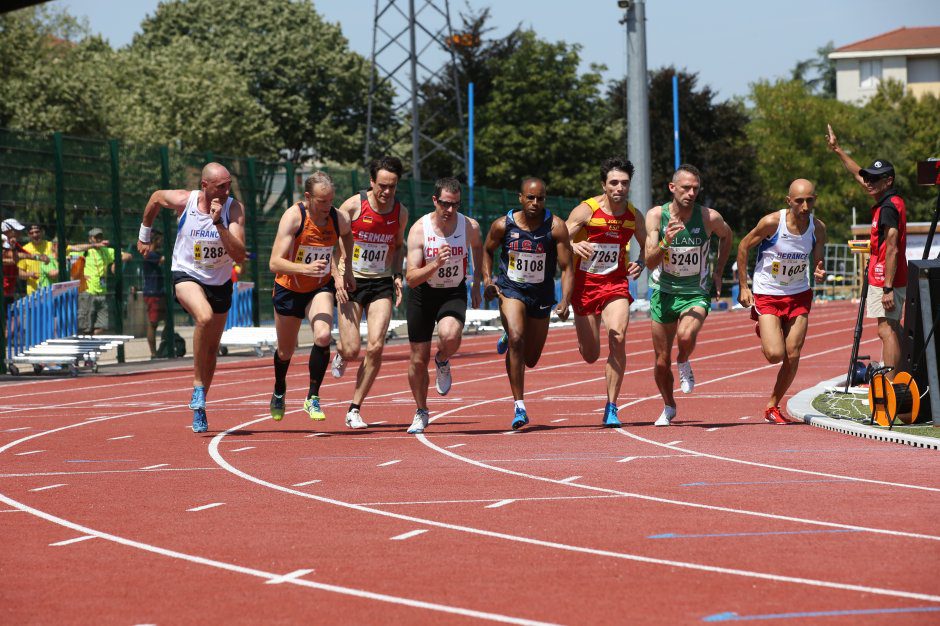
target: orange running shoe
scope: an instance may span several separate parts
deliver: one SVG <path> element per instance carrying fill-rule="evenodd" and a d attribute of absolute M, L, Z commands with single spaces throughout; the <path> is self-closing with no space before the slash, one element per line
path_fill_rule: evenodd
<path fill-rule="evenodd" d="M 778 407 L 774 406 L 766 409 L 763 416 L 766 421 L 775 424 L 788 424 L 789 422 L 783 415 Z"/>

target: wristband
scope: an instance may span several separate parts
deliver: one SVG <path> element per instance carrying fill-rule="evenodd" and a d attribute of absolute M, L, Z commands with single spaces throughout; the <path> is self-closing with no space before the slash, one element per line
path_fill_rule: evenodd
<path fill-rule="evenodd" d="M 894 290 L 894 288 L 892 287 L 883 287 L 883 292 L 887 294 L 892 293 Z"/>
<path fill-rule="evenodd" d="M 144 243 L 150 243 L 151 239 L 151 234 L 152 228 L 148 227 L 141 223 L 139 231 L 139 240 Z"/>
<path fill-rule="evenodd" d="M 670 245 L 665 239 L 661 239 L 658 245 L 659 249 L 664 250 L 665 250 L 669 249 Z"/>
<path fill-rule="evenodd" d="M 220 217 L 220 219 L 213 222 L 213 225 L 218 226 L 224 223 L 223 222 L 223 221 Z"/>
<path fill-rule="evenodd" d="M 403 280 L 403 274 L 399 272 L 400 273 L 397 273 L 393 274 L 393 280 L 396 279 Z"/>

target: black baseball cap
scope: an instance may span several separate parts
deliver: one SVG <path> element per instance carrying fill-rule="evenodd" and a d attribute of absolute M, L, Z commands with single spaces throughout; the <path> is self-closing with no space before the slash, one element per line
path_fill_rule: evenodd
<path fill-rule="evenodd" d="M 887 176 L 892 176 L 896 173 L 893 166 L 889 161 L 882 159 L 876 159 L 870 166 L 859 170 L 859 173 L 863 179 L 870 179 L 868 178 L 878 179 Z"/>

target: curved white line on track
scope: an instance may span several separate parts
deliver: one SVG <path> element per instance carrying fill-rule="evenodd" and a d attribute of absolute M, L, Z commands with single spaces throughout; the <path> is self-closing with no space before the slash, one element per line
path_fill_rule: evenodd
<path fill-rule="evenodd" d="M 840 590 L 935 602 L 940 602 L 940 596 L 875 587 L 789 576 L 702 564 L 649 557 L 633 554 L 573 545 L 521 536 L 396 513 L 300 491 L 264 480 L 235 468 L 219 452 L 219 443 L 227 434 L 266 420 L 262 418 L 243 423 L 216 435 L 209 444 L 209 454 L 224 469 L 241 478 L 270 489 L 357 511 L 444 529 L 564 551 L 607 557 L 655 565 L 680 568 L 689 570 L 730 575 Z M 532 478 L 577 487 L 585 487 L 575 483 L 560 483 L 555 480 L 538 477 Z M 466 460 L 453 453 L 437 448 L 448 455 L 462 460 Z M 424 435 L 416 435 L 418 439 L 430 446 L 437 447 L 428 443 Z M 507 471 L 511 473 L 526 476 L 517 472 Z"/>
<path fill-rule="evenodd" d="M 553 626 L 549 623 L 424 601 L 295 578 L 288 578 L 282 574 L 251 568 L 164 548 L 90 528 L 34 508 L 0 493 L 0 501 L 19 510 L 56 524 L 79 532 L 86 536 L 104 539 L 124 546 L 175 559 L 259 578 L 272 582 L 295 585 L 363 599 L 379 601 L 409 607 L 522 626 Z M 31 439 L 90 424 L 85 421 L 31 435 L 0 447 L 0 453 L 18 444 Z M 134 414 L 127 414 L 106 419 L 114 419 Z M 218 435 L 213 440 L 213 445 L 222 435 Z M 922 598 L 940 603 L 940 597 L 933 601 L 928 598 Z"/>

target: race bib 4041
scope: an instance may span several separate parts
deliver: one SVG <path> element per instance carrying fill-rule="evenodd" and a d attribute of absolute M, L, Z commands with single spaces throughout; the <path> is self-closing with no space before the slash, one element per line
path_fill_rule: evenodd
<path fill-rule="evenodd" d="M 353 269 L 357 271 L 380 272 L 384 271 L 387 265 L 389 249 L 388 244 L 382 243 L 360 242 L 357 241 L 354 246 L 352 257 L 352 263 Z"/>
<path fill-rule="evenodd" d="M 315 246 L 300 245 L 298 247 L 294 262 L 305 264 L 311 264 L 319 260 L 326 260 L 325 267 L 314 275 L 320 277 L 326 276 L 330 273 L 330 269 L 333 247 Z"/>

